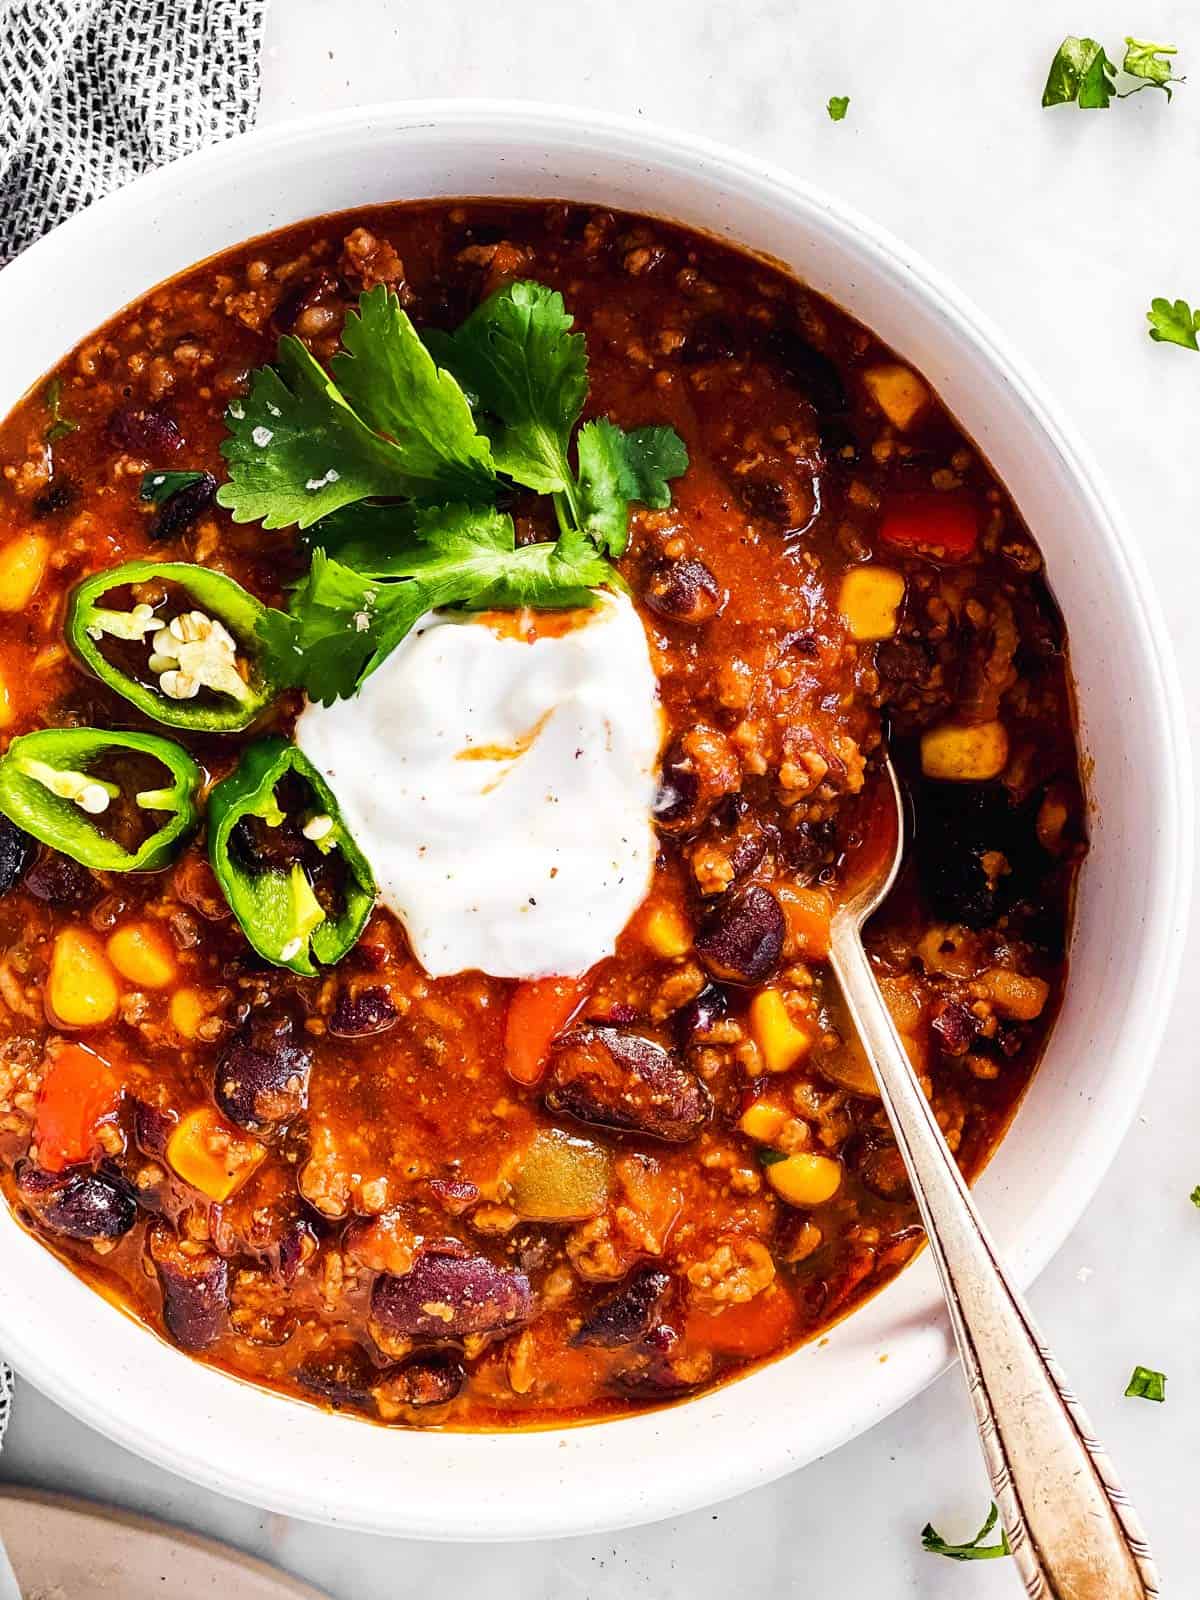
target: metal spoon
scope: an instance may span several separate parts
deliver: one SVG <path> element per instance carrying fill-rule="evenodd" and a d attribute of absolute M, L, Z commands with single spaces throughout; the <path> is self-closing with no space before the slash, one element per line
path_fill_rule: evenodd
<path fill-rule="evenodd" d="M 1156 1600 L 1160 1584 L 1138 1516 L 1124 1494 L 1109 1459 L 1037 1329 L 1023 1299 L 1010 1283 L 957 1165 L 949 1151 L 885 1003 L 862 942 L 862 927 L 888 894 L 899 872 L 904 846 L 904 812 L 898 781 L 888 760 L 882 805 L 884 818 L 894 818 L 895 836 L 890 852 L 868 864 L 832 916 L 830 960 L 871 1065 L 911 1183 L 943 1289 L 974 1409 L 987 1468 L 1015 1562 L 1028 1595 L 1036 1600 Z"/>

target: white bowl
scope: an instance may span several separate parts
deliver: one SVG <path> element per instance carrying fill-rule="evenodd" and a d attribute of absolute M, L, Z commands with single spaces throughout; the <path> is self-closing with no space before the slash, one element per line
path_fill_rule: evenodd
<path fill-rule="evenodd" d="M 1164 629 L 1135 553 L 1087 456 L 981 317 L 903 245 L 800 180 L 698 140 L 585 111 L 451 101 L 365 108 L 269 130 L 177 163 L 84 211 L 0 274 L 0 321 L 5 339 L 0 411 L 6 411 L 66 349 L 151 285 L 244 238 L 323 212 L 406 198 L 475 195 L 569 198 L 675 218 L 774 257 L 868 325 L 926 374 L 1009 487 L 1043 549 L 1070 632 L 1094 809 L 1091 854 L 1081 886 L 1070 986 L 1049 1050 L 1009 1135 L 979 1186 L 980 1203 L 1019 1279 L 1029 1280 L 1061 1243 L 1095 1190 L 1135 1109 L 1155 1053 L 1182 948 L 1192 833 L 1186 736 Z M 910 1399 L 948 1362 L 951 1346 L 931 1263 L 924 1258 L 822 1340 L 729 1386 L 666 1410 L 582 1428 L 487 1435 L 389 1431 L 261 1391 L 193 1361 L 137 1326 L 67 1272 L 5 1213 L 0 1216 L 0 1349 L 49 1396 L 124 1445 L 209 1487 L 279 1511 L 366 1530 L 459 1539 L 540 1537 L 598 1530 L 673 1515 L 759 1485 L 838 1446 Z"/>

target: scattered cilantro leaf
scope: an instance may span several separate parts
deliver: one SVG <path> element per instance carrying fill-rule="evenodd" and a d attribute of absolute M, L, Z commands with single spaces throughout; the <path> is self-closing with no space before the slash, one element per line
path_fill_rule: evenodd
<path fill-rule="evenodd" d="M 999 1514 L 994 1501 L 985 1522 L 973 1540 L 968 1543 L 956 1545 L 948 1543 L 936 1531 L 931 1524 L 926 1524 L 921 1535 L 922 1546 L 925 1551 L 961 1561 L 994 1559 L 1010 1555 L 1011 1549 L 1006 1532 L 1001 1527 L 999 1542 L 990 1545 L 982 1543 L 996 1526 Z"/>
<path fill-rule="evenodd" d="M 837 122 L 845 118 L 850 101 L 849 96 L 833 96 L 828 100 L 827 107 L 828 116 L 832 121 Z"/>
<path fill-rule="evenodd" d="M 586 341 L 582 333 L 572 332 L 573 322 L 559 293 L 535 282 L 518 281 L 499 289 L 482 302 L 453 335 L 427 335 L 433 353 L 477 399 L 478 406 L 497 420 L 491 444 L 497 468 L 537 493 L 573 495 L 574 483 L 568 460 L 569 437 L 583 407 L 588 389 Z"/>
<path fill-rule="evenodd" d="M 1137 1364 L 1134 1368 L 1128 1385 L 1124 1392 L 1126 1397 L 1136 1397 L 1161 1403 L 1165 1401 L 1165 1386 L 1166 1378 L 1163 1373 Z"/>
<path fill-rule="evenodd" d="M 1069 35 L 1063 40 L 1051 64 L 1042 99 L 1043 107 L 1066 103 L 1077 103 L 1080 108 L 1107 108 L 1114 93 L 1115 68 L 1098 41 Z"/>
<path fill-rule="evenodd" d="M 1191 1190 L 1190 1199 L 1194 1206 L 1200 1209 L 1200 1185 L 1198 1185 Z"/>
<path fill-rule="evenodd" d="M 770 1167 L 787 1159 L 785 1152 L 765 1147 L 758 1150 L 758 1160 L 763 1167 Z"/>
<path fill-rule="evenodd" d="M 590 541 L 579 536 L 517 547 L 512 518 L 492 507 L 457 504 L 417 511 L 411 538 L 368 574 L 353 569 L 317 548 L 310 572 L 292 596 L 287 625 L 268 618 L 264 640 L 273 665 L 288 683 L 304 688 L 312 699 L 327 703 L 349 695 L 373 672 L 426 612 L 438 607 L 515 608 L 526 605 L 550 608 L 594 605 L 596 588 L 616 580 L 612 569 Z"/>
<path fill-rule="evenodd" d="M 205 477 L 205 473 L 197 470 L 149 471 L 142 476 L 138 498 L 145 502 L 161 505 L 180 490 L 200 481 Z"/>
<path fill-rule="evenodd" d="M 61 412 L 61 395 L 62 385 L 61 378 L 56 376 L 50 380 L 43 393 L 43 403 L 51 419 L 44 432 L 43 437 L 45 443 L 51 444 L 77 430 L 80 423 L 63 416 Z"/>
<path fill-rule="evenodd" d="M 672 503 L 669 480 L 685 472 L 689 461 L 685 444 L 670 427 L 643 427 L 626 432 L 604 417 L 587 422 L 578 432 L 577 448 L 579 472 L 578 525 L 604 550 L 616 558 L 623 554 L 628 542 L 629 503 L 635 500 L 654 509 L 664 509 Z"/>
<path fill-rule="evenodd" d="M 1173 303 L 1164 298 L 1155 298 L 1147 315 L 1150 338 L 1157 342 L 1168 342 L 1194 350 L 1200 349 L 1197 336 L 1200 331 L 1200 306 L 1194 310 L 1182 298 Z"/>
<path fill-rule="evenodd" d="M 438 368 L 391 288 L 381 285 L 361 295 L 358 308 L 347 315 L 341 338 L 342 349 L 331 360 L 332 375 L 348 403 L 371 429 L 390 438 L 403 456 L 416 498 L 489 497 L 496 477 L 488 441 L 477 430 L 468 400 L 453 375 Z"/>
<path fill-rule="evenodd" d="M 1127 74 L 1145 80 L 1133 89 L 1126 91 L 1125 97 L 1147 87 L 1157 87 L 1163 89 L 1168 99 L 1172 97 L 1171 83 L 1186 81 L 1173 76 L 1171 62 L 1161 58 L 1174 56 L 1178 53 L 1176 47 L 1126 36 L 1125 40 L 1126 50 L 1121 69 Z"/>

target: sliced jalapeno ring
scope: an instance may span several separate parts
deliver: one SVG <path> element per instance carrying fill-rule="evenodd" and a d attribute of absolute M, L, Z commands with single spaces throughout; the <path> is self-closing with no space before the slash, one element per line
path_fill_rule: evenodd
<path fill-rule="evenodd" d="M 172 726 L 203 731 L 237 731 L 248 726 L 273 698 L 278 687 L 267 667 L 259 629 L 268 609 L 231 577 L 191 563 L 135 561 L 92 575 L 73 589 L 68 605 L 65 634 L 78 657 L 97 677 L 154 720 Z M 144 601 L 124 608 L 104 603 L 118 588 L 154 582 L 175 587 L 185 598 L 152 605 Z M 112 659 L 114 642 L 122 664 Z"/>
<path fill-rule="evenodd" d="M 268 961 L 309 977 L 340 960 L 356 943 L 375 903 L 376 887 L 371 868 L 348 830 L 332 790 L 300 750 L 279 736 L 268 736 L 247 748 L 236 771 L 213 788 L 208 805 L 209 855 L 214 874 L 250 945 Z"/>
<path fill-rule="evenodd" d="M 41 842 L 92 869 L 119 872 L 158 870 L 167 865 L 198 818 L 197 796 L 204 779 L 200 768 L 188 753 L 172 741 L 157 735 L 84 728 L 45 729 L 14 738 L 0 761 L 0 813 Z M 149 756 L 157 766 L 146 778 L 151 787 L 131 787 L 122 782 L 121 761 Z"/>

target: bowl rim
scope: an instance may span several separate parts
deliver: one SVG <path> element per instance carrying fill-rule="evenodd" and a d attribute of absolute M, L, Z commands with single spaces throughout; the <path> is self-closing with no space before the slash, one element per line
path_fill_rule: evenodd
<path fill-rule="evenodd" d="M 1007 385 L 1032 428 L 1038 429 L 1081 494 L 1096 538 L 1102 541 L 1130 604 L 1129 623 L 1156 691 L 1150 713 L 1170 783 L 1156 798 L 1165 842 L 1147 898 L 1156 914 L 1145 930 L 1147 982 L 1127 1007 L 1124 1034 L 1137 1022 L 1140 1050 L 1109 1099 L 1109 1121 L 1093 1130 L 1087 1178 L 1022 1248 L 1016 1274 L 1026 1284 L 1046 1265 L 1078 1221 L 1111 1163 L 1141 1099 L 1163 1034 L 1182 960 L 1191 887 L 1194 840 L 1190 748 L 1180 679 L 1158 601 L 1145 565 L 1088 446 L 1060 415 L 1045 389 L 986 316 L 940 272 L 896 236 L 854 208 L 787 170 L 704 138 L 633 117 L 550 103 L 468 98 L 390 101 L 300 117 L 253 131 L 144 175 L 81 212 L 32 246 L 0 273 L 0 317 L 10 288 L 35 283 L 43 265 L 84 248 L 91 234 L 105 239 L 114 221 L 132 221 L 200 175 L 227 174 L 327 136 L 400 131 L 422 125 L 497 140 L 564 134 L 642 151 L 650 166 L 701 165 L 756 196 L 812 218 L 907 279 L 913 291 L 952 323 L 954 338 L 969 342 Z M 891 1385 L 869 1418 L 828 1428 L 799 1451 L 781 1441 L 714 1462 L 683 1489 L 665 1474 L 650 1474 L 622 1504 L 579 1505 L 579 1496 L 563 1495 L 562 1505 L 539 1506 L 513 1531 L 512 1512 L 475 1505 L 469 1518 L 425 1512 L 418 1527 L 406 1518 L 358 1517 L 344 1505 L 332 1511 L 319 1486 L 266 1484 L 251 1458 L 220 1463 L 191 1456 L 159 1426 L 125 1414 L 106 1395 L 85 1387 L 76 1374 L 54 1368 L 39 1348 L 36 1330 L 13 1317 L 3 1327 L 7 1354 L 37 1388 L 111 1439 L 215 1491 L 290 1514 L 369 1531 L 433 1538 L 535 1538 L 606 1530 L 682 1513 L 761 1485 L 847 1441 L 921 1392 L 952 1361 L 945 1337 L 920 1350 L 908 1382 Z M 529 1433 L 498 1434 L 518 1464 Z M 741 1385 L 737 1382 L 716 1393 L 728 1399 Z M 584 1430 L 558 1430 L 560 1441 Z M 478 1434 L 442 1436 L 477 1441 Z"/>

